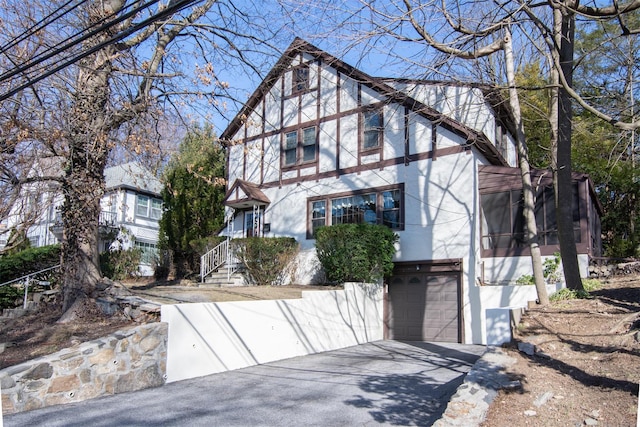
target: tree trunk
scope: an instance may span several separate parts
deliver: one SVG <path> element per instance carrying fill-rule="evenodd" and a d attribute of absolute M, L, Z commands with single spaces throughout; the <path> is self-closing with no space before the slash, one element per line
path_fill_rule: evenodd
<path fill-rule="evenodd" d="M 526 230 L 526 240 L 530 249 L 533 274 L 539 304 L 546 306 L 549 302 L 543 271 L 541 255 L 538 239 L 537 228 L 535 216 L 535 197 L 531 180 L 527 146 L 521 114 L 518 93 L 516 87 L 513 54 L 510 29 L 507 26 L 506 30 L 504 47 L 506 68 L 509 90 L 509 101 L 514 117 L 517 129 L 517 143 L 523 190 L 524 206 L 523 215 L 525 220 Z"/>
<path fill-rule="evenodd" d="M 63 183 L 64 201 L 62 209 L 63 229 L 62 261 L 63 279 L 63 315 L 60 321 L 69 321 L 82 314 L 88 302 L 93 298 L 96 286 L 101 278 L 98 253 L 98 232 L 101 198 L 104 193 L 104 171 L 109 150 L 109 130 L 108 115 L 109 81 L 112 71 L 110 58 L 112 47 L 107 47 L 80 62 L 74 101 L 70 114 L 69 133 L 68 137 L 70 150 Z M 109 35 L 105 34 L 90 41 L 92 45 Z"/>
<path fill-rule="evenodd" d="M 558 135 L 556 159 L 556 167 L 554 171 L 554 179 L 556 199 L 556 218 L 558 229 L 558 236 L 565 280 L 567 288 L 577 290 L 583 290 L 578 263 L 573 224 L 573 189 L 571 163 L 572 120 L 572 108 L 570 95 L 561 85 L 558 96 Z M 554 14 L 556 29 L 560 29 L 559 38 L 561 70 L 569 86 L 572 86 L 574 46 L 575 15 L 566 8 L 562 8 Z"/>

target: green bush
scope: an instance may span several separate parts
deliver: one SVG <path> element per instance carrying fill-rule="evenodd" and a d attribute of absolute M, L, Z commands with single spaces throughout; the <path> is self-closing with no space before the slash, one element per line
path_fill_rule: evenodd
<path fill-rule="evenodd" d="M 52 245 L 48 246 L 33 248 L 29 248 L 15 254 L 0 256 L 0 283 L 4 283 L 37 271 L 43 270 L 56 265 L 60 263 L 60 245 Z"/>
<path fill-rule="evenodd" d="M 128 278 L 135 277 L 139 274 L 139 266 L 142 253 L 142 250 L 138 248 L 132 248 L 128 249 L 123 249 L 108 251 L 100 254 L 100 265 L 102 273 L 107 277 L 113 280 L 123 280 Z"/>
<path fill-rule="evenodd" d="M 21 302 L 23 297 L 24 291 L 24 287 L 21 288 L 17 286 L 7 285 L 0 287 L 0 310 L 7 308 L 12 308 L 16 307 L 16 302 L 19 301 Z"/>
<path fill-rule="evenodd" d="M 586 299 L 590 298 L 589 292 L 582 290 L 574 290 L 566 288 L 563 288 L 549 296 L 549 301 L 556 301 L 578 299 Z"/>
<path fill-rule="evenodd" d="M 391 274 L 393 267 L 393 257 L 395 253 L 395 244 L 399 237 L 386 226 L 366 224 L 340 224 L 317 229 L 316 244 L 317 255 L 329 282 L 341 283 L 349 281 L 364 282 L 373 282 Z"/>
<path fill-rule="evenodd" d="M 250 282 L 259 285 L 280 285 L 284 283 L 291 264 L 298 252 L 299 244 L 292 238 L 281 237 L 273 238 L 266 238 L 253 237 L 249 238 L 232 240 L 232 249 L 238 259 L 245 267 Z"/>

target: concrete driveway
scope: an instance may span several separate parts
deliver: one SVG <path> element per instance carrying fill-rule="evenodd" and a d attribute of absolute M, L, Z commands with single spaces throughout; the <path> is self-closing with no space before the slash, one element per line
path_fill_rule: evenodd
<path fill-rule="evenodd" d="M 448 402 L 473 364 L 486 349 L 482 346 L 412 342 L 379 341 L 345 349 L 291 359 L 169 384 L 158 388 L 110 396 L 79 403 L 46 408 L 4 417 L 4 426 L 274 426 L 301 426 L 430 425 L 440 418 Z"/>

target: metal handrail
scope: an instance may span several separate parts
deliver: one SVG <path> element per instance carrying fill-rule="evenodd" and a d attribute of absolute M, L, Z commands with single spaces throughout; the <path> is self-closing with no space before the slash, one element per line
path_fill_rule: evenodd
<path fill-rule="evenodd" d="M 11 284 L 21 282 L 26 280 L 25 287 L 23 303 L 23 309 L 26 309 L 27 305 L 28 291 L 30 284 L 30 280 L 33 276 L 52 270 L 56 269 L 61 267 L 61 264 L 59 264 L 36 272 L 35 272 L 7 282 L 0 284 L 0 287 Z"/>
<path fill-rule="evenodd" d="M 237 261 L 231 249 L 230 239 L 228 238 L 222 242 L 208 252 L 201 256 L 201 282 L 204 283 L 205 279 L 211 272 L 215 271 L 226 264 L 227 268 L 227 280 L 230 280 L 231 275 L 237 271 Z"/>

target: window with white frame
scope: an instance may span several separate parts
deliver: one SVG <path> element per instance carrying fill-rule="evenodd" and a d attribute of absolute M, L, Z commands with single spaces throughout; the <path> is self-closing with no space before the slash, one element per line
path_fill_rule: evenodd
<path fill-rule="evenodd" d="M 141 254 L 140 263 L 146 265 L 157 265 L 159 260 L 159 252 L 157 244 L 147 242 L 135 241 L 134 245 L 136 248 L 141 250 Z"/>
<path fill-rule="evenodd" d="M 400 230 L 404 228 L 404 223 L 402 205 L 403 193 L 401 184 L 392 188 L 373 189 L 361 191 L 346 195 L 328 195 L 322 198 L 314 198 L 309 200 L 309 237 L 312 238 L 319 227 L 347 223 L 362 223 L 381 224 L 395 230 Z"/>
<path fill-rule="evenodd" d="M 283 166 L 294 166 L 302 164 L 315 162 L 317 158 L 316 129 L 315 126 L 306 128 L 286 133 L 282 149 Z"/>
<path fill-rule="evenodd" d="M 137 195 L 136 204 L 136 216 L 146 218 L 157 220 L 161 219 L 162 213 L 162 201 L 158 199 L 147 196 L 141 195 Z"/>

